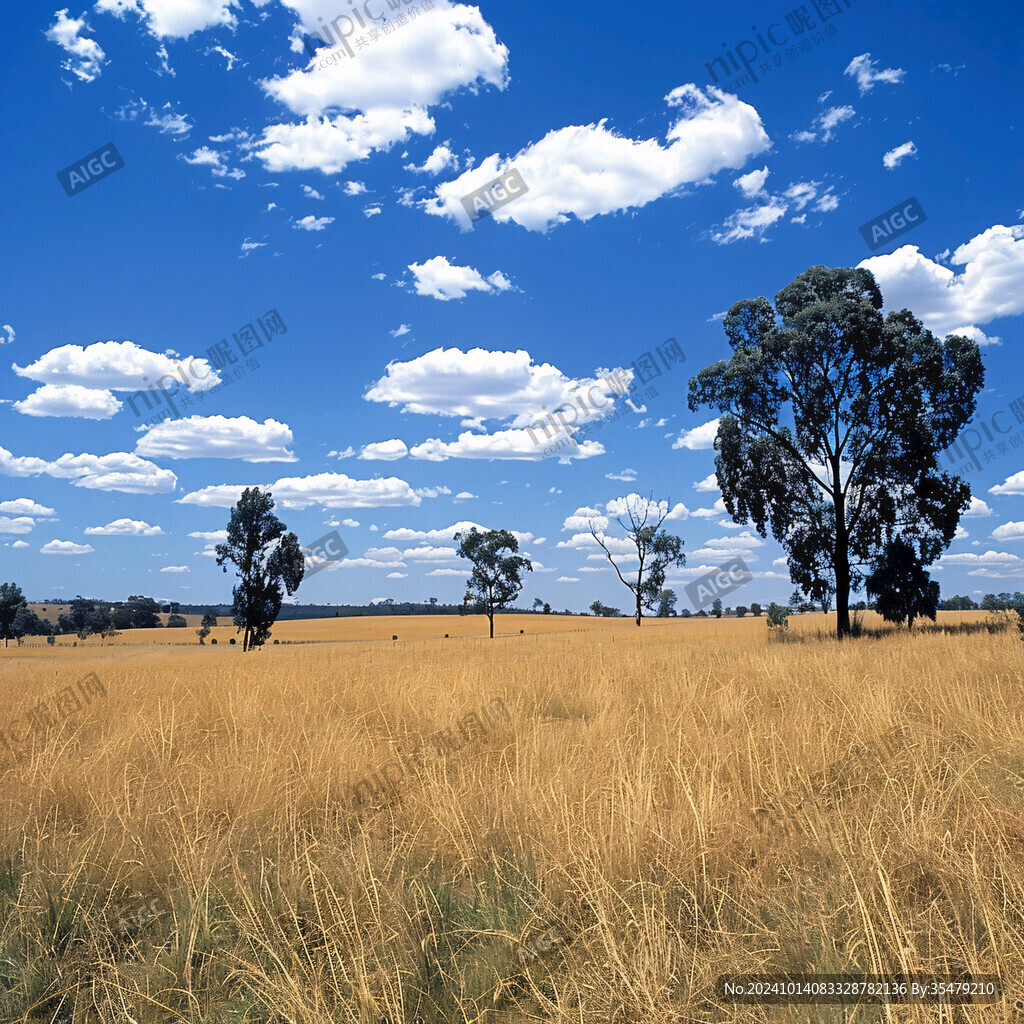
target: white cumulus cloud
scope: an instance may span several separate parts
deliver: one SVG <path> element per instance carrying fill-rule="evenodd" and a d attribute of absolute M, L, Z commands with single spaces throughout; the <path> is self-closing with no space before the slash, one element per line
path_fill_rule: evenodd
<path fill-rule="evenodd" d="M 309 215 L 292 224 L 293 228 L 297 230 L 315 231 L 317 232 L 325 230 L 326 226 L 334 222 L 335 218 L 326 216 L 320 217 Z"/>
<path fill-rule="evenodd" d="M 176 420 L 164 420 L 153 426 L 145 425 L 137 429 L 143 432 L 135 450 L 138 455 L 151 458 L 190 459 L 203 458 L 241 459 L 250 463 L 298 461 L 286 447 L 294 442 L 291 430 L 287 425 L 272 419 L 265 420 L 262 424 L 246 416 L 230 418 L 219 415 L 205 417 L 196 415 Z"/>
<path fill-rule="evenodd" d="M 0 534 L 22 535 L 30 533 L 36 525 L 34 519 L 28 517 L 20 516 L 13 518 L 6 516 L 0 516 Z"/>
<path fill-rule="evenodd" d="M 408 267 L 414 277 L 413 286 L 416 294 L 444 301 L 464 298 L 469 291 L 481 291 L 487 293 L 503 292 L 512 289 L 511 283 L 500 270 L 485 278 L 476 268 L 453 265 L 443 254 L 427 260 L 424 264 L 411 263 Z"/>
<path fill-rule="evenodd" d="M 110 419 L 122 408 L 122 404 L 109 390 L 88 388 L 73 384 L 45 384 L 24 399 L 13 403 L 13 408 L 21 414 L 36 417 L 62 417 L 98 420 Z"/>
<path fill-rule="evenodd" d="M 84 531 L 85 535 L 106 536 L 154 536 L 164 534 L 160 526 L 152 526 L 144 521 L 127 518 L 122 518 L 113 521 L 104 526 L 87 527 Z"/>
<path fill-rule="evenodd" d="M 245 488 L 255 486 L 272 491 L 275 501 L 283 508 L 300 510 L 313 506 L 328 508 L 374 508 L 388 506 L 420 506 L 422 499 L 406 481 L 393 477 L 368 480 L 356 480 L 344 474 L 322 473 L 304 477 L 282 478 L 273 483 L 249 483 L 238 485 L 212 485 L 190 493 L 179 499 L 179 503 L 208 507 L 229 508 L 236 504 Z"/>
<path fill-rule="evenodd" d="M 882 291 L 886 311 L 908 308 L 931 330 L 941 337 L 1006 316 L 1015 316 L 1024 311 L 1024 225 L 994 225 L 957 248 L 947 262 L 964 269 L 959 273 L 922 255 L 916 246 L 906 245 L 887 255 L 869 257 L 858 264 L 873 273 Z"/>
<path fill-rule="evenodd" d="M 435 10 L 423 14 L 377 45 L 359 51 L 357 60 L 344 56 L 328 67 L 317 66 L 325 50 L 307 60 L 306 67 L 261 82 L 264 91 L 299 120 L 268 125 L 252 149 L 269 171 L 317 169 L 325 174 L 338 174 L 349 164 L 408 141 L 412 135 L 430 136 L 436 128 L 429 110 L 465 90 L 476 92 L 489 86 L 503 91 L 508 81 L 508 52 L 476 6 L 435 0 Z M 286 0 L 300 20 L 292 36 L 292 50 L 305 53 L 302 34 L 320 31 L 319 17 L 329 24 L 339 11 L 326 0 Z"/>
<path fill-rule="evenodd" d="M 392 439 L 386 441 L 370 443 L 362 447 L 359 458 L 363 460 L 371 460 L 392 461 L 407 457 L 408 449 L 405 442 L 398 439 Z"/>
<path fill-rule="evenodd" d="M 74 486 L 88 489 L 129 493 L 166 493 L 174 490 L 178 479 L 172 471 L 163 469 L 133 454 L 119 452 L 101 456 L 89 454 L 74 455 L 66 454 L 52 462 L 35 457 L 19 457 L 0 446 L 0 475 L 22 477 L 46 474 L 52 477 L 71 480 Z"/>
<path fill-rule="evenodd" d="M 692 429 L 682 431 L 671 447 L 675 449 L 684 448 L 691 450 L 701 450 L 713 448 L 720 420 L 717 418 Z"/>
<path fill-rule="evenodd" d="M 1024 495 L 1024 471 L 1014 474 L 1006 479 L 1003 484 L 996 485 L 988 489 L 989 493 L 1000 495 Z"/>
<path fill-rule="evenodd" d="M 1010 521 L 996 528 L 991 534 L 991 538 L 998 541 L 1024 540 L 1024 521 Z"/>
<path fill-rule="evenodd" d="M 77 555 L 93 553 L 95 549 L 90 544 L 81 545 L 73 542 L 60 540 L 55 539 L 43 545 L 40 549 L 40 553 L 48 555 Z"/>
<path fill-rule="evenodd" d="M 232 29 L 237 25 L 234 11 L 240 7 L 239 0 L 96 0 L 95 9 L 115 16 L 124 20 L 129 13 L 137 17 L 146 25 L 149 32 L 158 39 L 186 38 L 195 32 L 210 28 L 223 27 Z"/>
<path fill-rule="evenodd" d="M 54 516 L 55 510 L 27 498 L 19 498 L 0 502 L 0 513 L 32 517 L 37 518 Z"/>
<path fill-rule="evenodd" d="M 16 374 L 43 383 L 58 385 L 77 384 L 91 389 L 114 391 L 143 391 L 148 387 L 164 387 L 174 395 L 173 387 L 186 386 L 193 392 L 207 389 L 220 382 L 220 378 L 205 358 L 181 357 L 171 352 L 160 354 L 145 349 L 130 341 L 95 342 L 85 347 L 71 344 L 51 349 L 26 367 L 12 366 Z"/>

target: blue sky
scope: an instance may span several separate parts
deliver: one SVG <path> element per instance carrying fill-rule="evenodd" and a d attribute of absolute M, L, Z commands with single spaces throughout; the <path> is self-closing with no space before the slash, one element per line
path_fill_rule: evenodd
<path fill-rule="evenodd" d="M 1019 351 L 1024 294 L 1021 149 L 1010 97 L 1023 94 L 1019 10 L 1000 3 L 971 8 L 946 0 L 905 8 L 860 0 L 684 5 L 463 4 L 360 0 L 358 19 L 344 0 L 108 0 L 65 9 L 30 0 L 5 11 L 5 186 L 4 262 L 0 290 L 0 578 L 17 580 L 30 599 L 141 594 L 198 603 L 230 600 L 230 582 L 210 555 L 242 486 L 270 485 L 285 523 L 307 544 L 337 528 L 351 555 L 302 584 L 299 601 L 461 600 L 467 573 L 450 538 L 457 523 L 515 530 L 536 567 L 522 596 L 581 611 L 596 599 L 625 608 L 629 597 L 586 533 L 637 494 L 669 502 L 669 527 L 684 539 L 688 566 L 669 575 L 684 607 L 683 584 L 739 554 L 756 577 L 733 601 L 785 599 L 793 589 L 778 545 L 724 515 L 714 480 L 712 416 L 687 411 L 688 378 L 729 352 L 720 318 L 736 300 L 774 294 L 812 264 L 870 267 L 890 308 L 910 307 L 935 334 L 968 333 L 981 343 L 987 376 L 976 419 L 991 431 L 967 477 L 976 501 L 936 573 L 945 595 L 1024 589 L 1024 413 Z M 554 451 L 531 423 L 583 393 L 618 416 Z M 928 219 L 871 253 L 859 226 L 914 195 Z M 529 191 L 472 224 L 459 200 L 515 166 Z M 125 165 L 68 197 L 56 173 L 112 142 Z M 626 402 L 615 386 L 673 337 L 685 355 Z M 178 415 L 151 423 L 133 394 L 162 378 Z M 757 81 L 726 77 L 714 59 L 745 53 Z M 311 57 L 300 36 L 333 23 L 330 43 Z"/>

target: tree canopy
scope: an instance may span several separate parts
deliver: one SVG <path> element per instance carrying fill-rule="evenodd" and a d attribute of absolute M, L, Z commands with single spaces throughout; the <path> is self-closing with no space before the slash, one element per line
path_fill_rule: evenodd
<path fill-rule="evenodd" d="M 869 270 L 815 266 L 776 294 L 774 308 L 764 297 L 735 303 L 723 323 L 733 356 L 706 368 L 690 381 L 689 408 L 713 407 L 721 414 L 715 445 L 717 477 L 727 510 L 737 523 L 751 520 L 762 537 L 770 530 L 787 552 L 791 579 L 816 600 L 835 594 L 839 638 L 850 634 L 849 591 L 858 589 L 886 543 L 899 535 L 915 548 L 920 565 L 930 565 L 948 545 L 970 500 L 970 487 L 958 477 L 938 472 L 937 455 L 951 444 L 972 415 L 984 375 L 977 343 L 955 334 L 939 342 L 908 309 L 882 316 L 882 294 Z"/>
<path fill-rule="evenodd" d="M 240 632 L 244 630 L 243 652 L 264 646 L 280 610 L 285 590 L 289 596 L 297 591 L 305 572 L 305 561 L 296 534 L 286 532 L 286 526 L 273 512 L 274 504 L 271 493 L 247 487 L 238 502 L 232 509 L 227 528 L 227 542 L 216 546 L 217 565 L 227 572 L 226 562 L 230 561 L 236 566 L 238 582 L 233 589 L 234 622 Z"/>
<path fill-rule="evenodd" d="M 902 539 L 897 537 L 885 545 L 882 553 L 866 582 L 867 595 L 876 597 L 876 608 L 886 621 L 906 624 L 911 629 L 915 618 L 923 616 L 935 621 L 940 588 L 938 583 L 930 580 L 929 574 L 920 564 L 914 549 Z"/>
<path fill-rule="evenodd" d="M 455 534 L 459 556 L 468 559 L 473 565 L 472 575 L 467 581 L 466 603 L 480 607 L 488 616 L 490 638 L 494 637 L 494 615 L 496 609 L 503 608 L 515 600 L 523 586 L 523 573 L 533 569 L 530 560 L 518 554 L 519 546 L 515 535 L 506 530 L 492 530 L 481 533 L 475 528 Z"/>

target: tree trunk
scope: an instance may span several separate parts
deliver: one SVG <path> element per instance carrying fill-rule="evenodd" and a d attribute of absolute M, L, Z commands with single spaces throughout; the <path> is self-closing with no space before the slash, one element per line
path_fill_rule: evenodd
<path fill-rule="evenodd" d="M 837 557 L 836 574 L 837 593 L 836 598 L 837 624 L 837 638 L 841 640 L 850 635 L 851 631 L 849 612 L 849 570 L 846 553 L 844 551 L 844 560 L 841 566 Z"/>
<path fill-rule="evenodd" d="M 851 635 L 849 611 L 850 568 L 849 561 L 849 538 L 845 516 L 845 501 L 841 485 L 841 469 L 839 457 L 835 456 L 832 460 L 832 477 L 835 489 L 834 505 L 836 517 L 836 538 L 834 566 L 836 583 L 837 637 L 840 641 Z"/>
<path fill-rule="evenodd" d="M 492 640 L 494 636 L 494 613 L 493 608 L 490 608 L 488 612 L 489 626 L 489 636 Z"/>

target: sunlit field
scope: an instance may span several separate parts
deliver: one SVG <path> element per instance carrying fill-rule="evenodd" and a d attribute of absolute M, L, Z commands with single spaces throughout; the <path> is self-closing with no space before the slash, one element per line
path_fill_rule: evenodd
<path fill-rule="evenodd" d="M 279 621 L 275 626 L 270 643 L 336 643 L 372 640 L 416 640 L 450 638 L 487 637 L 487 622 L 484 616 L 423 615 L 419 616 L 376 616 Z M 512 613 L 495 616 L 496 636 L 559 632 L 588 633 L 596 630 L 603 633 L 632 635 L 636 628 L 634 619 Z M 717 638 L 736 629 L 746 636 L 750 630 L 761 640 L 766 630 L 764 617 L 746 617 L 644 619 L 643 630 L 670 629 L 680 642 L 703 642 L 710 629 Z M 97 633 L 82 643 L 73 633 L 56 637 L 56 646 L 81 646 L 92 648 L 113 645 L 168 644 L 198 645 L 195 630 L 200 627 L 202 615 L 187 615 L 187 627 L 124 631 L 104 641 Z M 827 637 L 835 633 L 835 616 L 812 613 L 790 616 L 790 632 Z M 939 612 L 937 624 L 945 627 L 987 621 L 988 613 L 981 611 Z M 221 616 L 205 643 L 217 640 L 219 644 L 230 644 L 231 639 L 241 637 L 229 617 Z M 873 629 L 890 629 L 875 612 L 857 612 L 864 625 Z M 46 637 L 26 637 L 22 648 L 46 646 Z M 37 612 L 43 606 L 29 606 Z"/>
<path fill-rule="evenodd" d="M 38 639 L 0 653 L 0 1021 L 219 1023 L 434 1022 L 1012 1021 L 1024 997 L 1024 646 L 1017 631 L 894 633 L 839 643 L 830 637 L 831 615 L 792 616 L 788 642 L 770 636 L 763 618 L 644 620 L 503 614 L 489 642 L 483 616 L 333 619 L 279 623 L 264 650 L 243 655 L 226 623 L 200 648 L 193 629 L 126 632 L 108 642 L 62 637 L 55 648 Z M 998 973 L 1006 996 L 992 1006 L 738 1006 L 715 995 L 715 980 L 726 972 Z M 939 626 L 989 621 L 985 613 L 939 613 Z"/>

